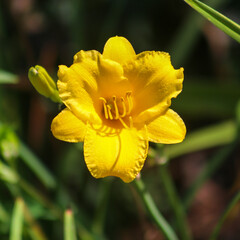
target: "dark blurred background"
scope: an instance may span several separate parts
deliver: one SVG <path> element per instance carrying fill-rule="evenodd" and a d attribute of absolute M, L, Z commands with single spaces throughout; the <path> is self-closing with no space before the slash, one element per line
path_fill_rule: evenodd
<path fill-rule="evenodd" d="M 48 192 L 23 163 L 18 165 L 18 169 L 23 176 L 65 209 L 69 203 L 66 196 L 70 195 L 78 207 L 77 213 L 84 222 L 91 222 L 96 206 L 96 194 L 99 190 L 99 181 L 92 178 L 87 170 L 83 160 L 81 144 L 71 144 L 58 141 L 51 135 L 50 126 L 53 118 L 59 111 L 58 106 L 39 95 L 28 81 L 27 74 L 29 68 L 37 64 L 46 68 L 54 79 L 57 80 L 58 64 L 71 65 L 74 54 L 80 50 L 96 49 L 101 52 L 108 38 L 117 35 L 126 37 L 132 44 L 137 54 L 146 50 L 166 51 L 170 53 L 174 68 L 184 67 L 185 76 L 183 92 L 173 103 L 172 108 L 178 112 L 184 120 L 189 133 L 199 129 L 235 118 L 237 102 L 240 98 L 240 48 L 238 43 L 208 22 L 181 0 L 30 0 L 0 0 L 0 69 L 16 75 L 19 83 L 12 85 L 8 84 L 0 85 L 0 122 L 10 127 L 19 137 L 41 160 L 67 190 L 67 195 L 58 189 Z M 187 213 L 189 225 L 194 239 L 199 240 L 207 239 L 227 203 L 240 187 L 240 156 L 239 148 L 235 148 L 218 169 L 199 190 Z M 105 233 L 106 239 L 144 239 L 148 240 L 163 239 L 158 230 L 144 214 L 133 188 L 115 179 L 111 187 L 106 215 Z M 217 146 L 183 155 L 172 160 L 169 166 L 170 171 L 180 197 L 183 197 L 188 188 L 213 154 L 221 148 Z M 161 176 L 156 178 L 156 168 L 150 156 L 143 170 L 142 174 L 160 209 L 171 222 L 172 220 L 171 210 L 161 183 Z M 210 0 L 205 2 L 240 24 L 240 0 Z M 240 235 L 239 203 L 221 231 L 221 239 L 238 240 Z M 48 220 L 41 213 L 39 218 L 51 239 L 61 239 L 62 231 L 61 223 Z M 9 203 L 10 210 L 13 203 L 11 194 L 0 183 L 0 202 Z M 3 232 L 3 240 L 7 234 Z"/>

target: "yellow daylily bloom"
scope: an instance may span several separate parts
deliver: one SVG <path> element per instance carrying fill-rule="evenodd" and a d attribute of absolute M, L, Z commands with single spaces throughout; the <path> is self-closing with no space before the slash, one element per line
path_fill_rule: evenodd
<path fill-rule="evenodd" d="M 59 66 L 58 75 L 59 79 L 57 83 L 60 97 L 66 108 L 55 117 L 52 123 L 51 129 L 54 136 L 62 141 L 75 142 L 84 141 L 84 155 L 87 166 L 92 175 L 97 178 L 112 176 L 120 177 L 125 182 L 132 182 L 143 167 L 147 154 L 149 141 L 166 144 L 182 142 L 186 133 L 186 127 L 179 115 L 169 108 L 172 98 L 177 96 L 182 91 L 183 68 L 175 70 L 171 64 L 169 53 L 162 52 L 148 51 L 136 55 L 132 45 L 123 37 L 112 37 L 106 43 L 102 54 L 94 50 L 90 51 L 80 51 L 74 57 L 74 62 L 69 68 L 63 65 Z"/>

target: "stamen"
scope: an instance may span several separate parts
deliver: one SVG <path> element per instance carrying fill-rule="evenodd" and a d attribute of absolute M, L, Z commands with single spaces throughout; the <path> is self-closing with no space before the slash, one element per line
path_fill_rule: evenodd
<path fill-rule="evenodd" d="M 106 104 L 107 102 L 104 98 L 100 97 L 99 99 L 103 101 L 104 113 L 106 119 L 110 118 L 108 117 L 108 113 Z"/>
<path fill-rule="evenodd" d="M 123 96 L 122 98 L 121 96 L 122 110 L 122 114 L 120 114 L 120 118 L 122 118 L 126 116 L 126 106 L 124 100 Z"/>
<path fill-rule="evenodd" d="M 130 115 L 133 108 L 133 103 L 131 94 L 133 93 L 129 91 L 128 93 L 127 91 L 125 97 L 121 97 L 117 98 L 116 96 L 111 96 L 113 97 L 107 100 L 105 98 L 101 97 L 99 98 L 103 103 L 103 107 L 104 115 L 105 119 L 114 120 L 119 120 L 121 124 L 122 124 L 124 128 L 132 128 L 133 126 L 133 120 L 131 116 L 128 115 Z M 127 120 L 127 124 L 126 122 Z"/>
<path fill-rule="evenodd" d="M 116 101 L 116 96 L 113 96 L 113 101 L 115 113 L 115 117 L 114 117 L 116 120 L 119 119 L 119 112 L 118 107 Z"/>
<path fill-rule="evenodd" d="M 133 128 L 133 120 L 131 116 L 129 116 L 129 122 L 130 128 Z"/>
<path fill-rule="evenodd" d="M 108 115 L 111 121 L 112 119 L 113 121 L 113 117 L 111 111 L 111 107 L 108 105 L 107 104 Z"/>
<path fill-rule="evenodd" d="M 120 123 L 121 122 L 124 127 L 128 129 L 129 128 L 123 120 L 122 118 L 119 118 Z"/>

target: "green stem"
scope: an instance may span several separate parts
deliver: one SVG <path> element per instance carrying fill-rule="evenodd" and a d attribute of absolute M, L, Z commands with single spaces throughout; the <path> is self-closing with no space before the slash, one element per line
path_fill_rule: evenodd
<path fill-rule="evenodd" d="M 10 240 L 21 240 L 22 238 L 22 233 L 24 218 L 24 203 L 22 199 L 21 198 L 17 198 L 15 202 L 14 208 L 12 216 L 12 219 L 10 231 Z"/>
<path fill-rule="evenodd" d="M 149 192 L 148 192 L 144 183 L 141 179 L 137 179 L 139 180 L 134 180 L 134 182 L 135 186 L 138 191 L 141 198 L 149 214 L 150 215 L 157 226 L 162 232 L 166 238 L 166 239 L 171 240 L 177 240 L 178 238 L 175 233 L 171 227 L 158 210 Z"/>
<path fill-rule="evenodd" d="M 213 240 L 217 239 L 218 235 L 223 224 L 228 215 L 238 201 L 240 201 L 240 190 L 231 201 L 224 212 L 220 218 L 220 219 L 214 229 L 209 239 L 209 240 Z"/>
<path fill-rule="evenodd" d="M 190 232 L 187 223 L 185 212 L 178 195 L 173 182 L 169 174 L 169 172 L 167 168 L 167 164 L 162 164 L 159 168 L 161 179 L 165 188 L 169 202 L 175 214 L 178 230 L 181 237 L 181 239 L 187 240 L 191 239 L 190 234 Z"/>
<path fill-rule="evenodd" d="M 76 232 L 74 220 L 73 214 L 71 210 L 69 209 L 65 211 L 64 218 L 64 240 L 74 240 L 78 239 L 76 237 Z"/>

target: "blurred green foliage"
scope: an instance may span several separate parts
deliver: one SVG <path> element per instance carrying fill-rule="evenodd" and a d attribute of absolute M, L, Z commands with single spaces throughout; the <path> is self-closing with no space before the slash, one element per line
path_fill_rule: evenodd
<path fill-rule="evenodd" d="M 53 138 L 50 131 L 51 121 L 61 107 L 43 98 L 34 91 L 27 78 L 28 67 L 38 64 L 43 65 L 57 81 L 57 66 L 61 64 L 70 65 L 74 54 L 80 50 L 96 49 L 102 51 L 103 45 L 110 36 L 119 35 L 126 36 L 138 52 L 149 50 L 169 51 L 174 67 L 185 67 L 185 76 L 183 92 L 173 103 L 172 108 L 180 114 L 186 123 L 188 130 L 187 138 L 183 143 L 169 146 L 151 144 L 149 156 L 142 172 L 142 179 L 146 186 L 139 185 L 142 189 L 147 188 L 152 197 L 153 206 L 159 209 L 176 232 L 180 239 L 193 239 L 206 240 L 212 233 L 212 239 L 220 234 L 222 239 L 237 240 L 240 234 L 238 223 L 240 218 L 233 213 L 239 211 L 240 170 L 239 133 L 239 107 L 235 110 L 240 98 L 239 44 L 221 32 L 183 2 L 178 0 L 163 1 L 149 0 L 134 1 L 120 0 L 91 0 L 87 1 L 69 0 L 2 0 L 0 4 L 0 239 L 38 239 L 64 239 L 69 240 L 84 239 L 163 239 L 162 234 L 151 221 L 144 209 L 134 184 L 125 184 L 118 179 L 112 178 L 97 180 L 92 178 L 86 168 L 83 157 L 83 143 L 73 144 L 63 143 Z M 211 0 L 206 3 L 239 23 L 240 5 L 239 0 Z M 207 209 L 209 215 L 202 215 L 203 209 Z M 219 233 L 220 227 L 223 223 L 223 230 Z M 206 220 L 206 216 L 210 219 L 210 223 Z M 229 203 L 229 208 L 224 212 Z"/>

